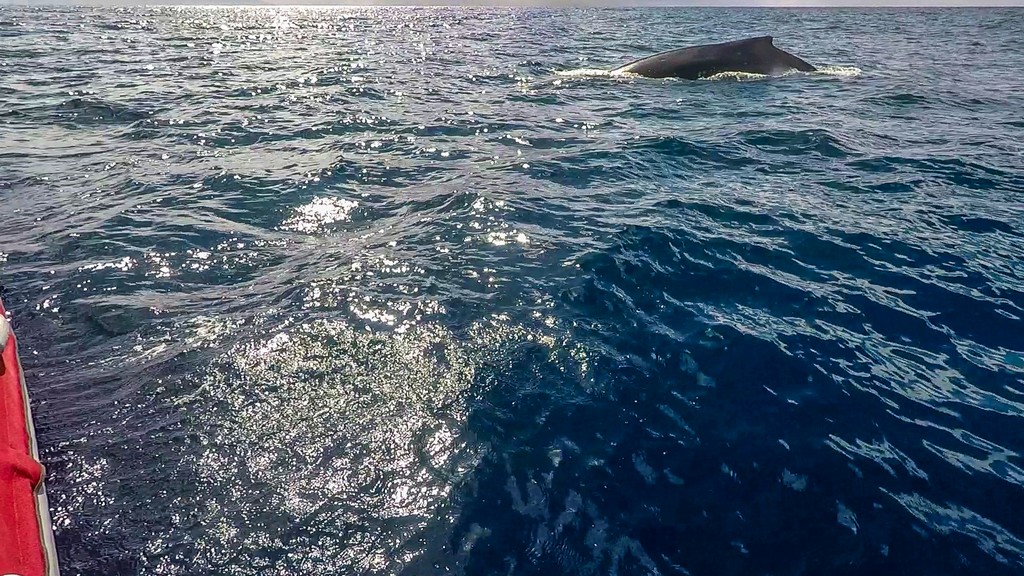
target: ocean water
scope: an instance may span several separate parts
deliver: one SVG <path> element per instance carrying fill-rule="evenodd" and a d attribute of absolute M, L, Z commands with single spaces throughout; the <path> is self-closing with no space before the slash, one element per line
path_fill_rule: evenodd
<path fill-rule="evenodd" d="M 64 575 L 786 574 L 1024 575 L 1024 10 L 879 10 L 380 8 L 30 8 L 0 6 L 0 283 L 21 340 Z M 655 50 L 762 34 L 822 69 L 817 73 L 688 81 L 611 77 L 601 72 Z"/>

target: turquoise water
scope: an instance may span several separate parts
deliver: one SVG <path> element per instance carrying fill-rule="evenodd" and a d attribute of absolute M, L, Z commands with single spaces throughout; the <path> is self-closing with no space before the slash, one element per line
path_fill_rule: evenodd
<path fill-rule="evenodd" d="M 41 8 L 0 7 L 0 282 L 23 346 L 62 567 L 65 574 L 929 574 L 1024 574 L 1024 143 L 1024 10 L 1000 10 Z M 763 34 L 822 70 L 773 78 L 734 75 L 694 82 L 607 76 L 601 72 L 656 50 Z"/>

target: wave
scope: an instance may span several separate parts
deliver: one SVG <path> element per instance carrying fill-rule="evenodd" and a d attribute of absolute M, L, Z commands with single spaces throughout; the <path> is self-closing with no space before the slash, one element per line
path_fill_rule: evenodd
<path fill-rule="evenodd" d="M 73 97 L 53 107 L 53 111 L 59 118 L 79 124 L 98 123 L 133 123 L 147 118 L 155 112 L 141 108 L 95 98 Z"/>
<path fill-rule="evenodd" d="M 790 155 L 801 155 L 813 153 L 832 158 L 845 158 L 857 153 L 842 142 L 838 137 L 827 130 L 821 129 L 808 129 L 806 130 L 748 130 L 741 134 L 743 142 L 758 149 L 777 154 Z"/>

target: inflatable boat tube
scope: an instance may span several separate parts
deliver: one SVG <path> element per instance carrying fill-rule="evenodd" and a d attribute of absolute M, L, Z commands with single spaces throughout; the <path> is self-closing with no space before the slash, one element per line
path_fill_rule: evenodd
<path fill-rule="evenodd" d="M 44 470 L 39 459 L 26 385 L 19 358 L 17 342 L 3 306 L 0 301 L 0 575 L 35 576 L 59 576 L 48 503 L 44 485 Z"/>

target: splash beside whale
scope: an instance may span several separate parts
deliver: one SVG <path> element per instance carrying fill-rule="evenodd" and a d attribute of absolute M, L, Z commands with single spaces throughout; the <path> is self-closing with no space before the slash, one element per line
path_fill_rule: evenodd
<path fill-rule="evenodd" d="M 611 71 L 611 75 L 627 73 L 653 78 L 663 78 L 672 77 L 695 80 L 727 72 L 738 72 L 773 75 L 793 70 L 808 72 L 817 71 L 813 65 L 774 46 L 772 36 L 762 36 L 721 43 L 700 45 L 667 51 L 633 61 Z"/>

